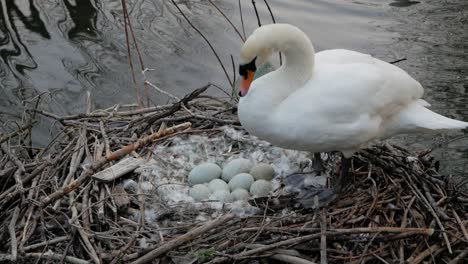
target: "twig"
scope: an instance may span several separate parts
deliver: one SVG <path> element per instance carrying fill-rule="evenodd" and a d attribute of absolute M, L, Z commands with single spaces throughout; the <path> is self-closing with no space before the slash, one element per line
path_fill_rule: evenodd
<path fill-rule="evenodd" d="M 212 221 L 207 223 L 204 225 L 194 229 L 172 240 L 166 242 L 162 245 L 154 249 L 145 255 L 132 262 L 132 264 L 140 264 L 149 262 L 154 259 L 179 246 L 187 242 L 192 240 L 198 236 L 223 224 L 224 224 L 235 217 L 233 214 L 227 214 Z"/>
<path fill-rule="evenodd" d="M 462 232 L 466 240 L 468 241 L 468 234 L 466 229 L 463 223 L 458 215 L 455 210 L 456 209 L 452 209 L 452 212 L 456 220 L 459 225 Z"/>
<path fill-rule="evenodd" d="M 209 46 L 213 53 L 217 59 L 231 87 L 232 85 L 233 87 L 233 82 L 230 78 L 228 73 L 224 65 L 216 51 L 211 43 L 197 27 L 192 24 L 194 23 L 192 23 L 174 0 L 171 0 L 172 2 L 189 25 L 202 37 Z"/>
<path fill-rule="evenodd" d="M 334 228 L 327 230 L 327 236 L 333 235 L 336 236 L 352 234 L 367 233 L 410 233 L 430 236 L 434 234 L 434 228 L 411 228 L 389 227 L 357 227 L 348 229 L 344 228 Z M 264 227 L 265 231 L 276 232 L 301 232 L 306 233 L 319 232 L 322 230 L 319 228 L 304 228 L 300 227 L 296 228 L 292 227 Z M 258 231 L 260 227 L 250 227 L 248 228 L 242 228 L 241 231 L 246 232 L 254 232 Z"/>
<path fill-rule="evenodd" d="M 253 0 L 251 1 L 254 8 L 258 24 L 258 27 L 261 27 L 262 25 L 260 19 L 259 14 L 257 9 L 255 0 Z"/>
<path fill-rule="evenodd" d="M 161 89 L 149 81 L 145 81 L 145 83 L 153 88 L 157 91 L 161 93 L 162 93 L 170 98 L 177 100 L 177 101 L 181 99 L 174 95 L 172 95 L 172 94 Z"/>
<path fill-rule="evenodd" d="M 24 192 L 24 188 L 21 179 L 25 172 L 25 169 L 23 163 L 14 155 L 13 155 L 5 144 L 1 144 L 1 147 L 3 151 L 15 165 L 16 165 L 17 169 L 14 174 L 14 178 L 16 182 L 16 187 L 19 192 L 22 193 Z"/>
<path fill-rule="evenodd" d="M 231 54 L 230 56 L 232 65 L 233 73 L 233 84 L 231 88 L 231 97 L 232 99 L 236 98 L 235 86 L 236 76 L 236 71 L 234 59 L 233 55 Z"/>
<path fill-rule="evenodd" d="M 465 256 L 466 258 L 468 255 L 468 249 L 466 249 L 463 251 L 456 257 L 447 264 L 455 264 L 460 263 L 458 262 L 465 260 L 466 262 L 466 260 Z"/>
<path fill-rule="evenodd" d="M 70 192 L 69 197 L 70 195 L 69 203 L 72 212 L 72 216 L 70 220 L 70 225 L 74 225 L 78 232 L 85 246 L 87 252 L 94 262 L 94 263 L 99 264 L 101 263 L 99 258 L 92 244 L 87 235 L 84 231 L 78 219 L 78 212 L 76 208 L 74 196 L 74 192 Z"/>
<path fill-rule="evenodd" d="M 432 207 L 430 203 L 416 186 L 413 181 L 412 176 L 408 175 L 407 171 L 404 173 L 408 176 L 405 179 L 410 183 L 409 185 L 413 191 L 417 194 L 422 201 L 425 206 L 433 216 L 437 224 L 441 230 L 442 231 L 442 235 L 446 243 L 446 246 L 450 254 L 452 254 L 452 251 L 449 239 L 445 231 L 445 229 L 442 223 L 434 209 Z"/>
<path fill-rule="evenodd" d="M 269 4 L 268 4 L 267 0 L 264 0 L 265 5 L 266 5 L 272 19 L 272 21 L 275 25 L 276 23 L 276 21 L 272 11 Z"/>
<path fill-rule="evenodd" d="M 11 261 L 13 261 L 13 262 L 17 260 L 17 241 L 15 229 L 17 220 L 20 212 L 20 210 L 19 206 L 16 206 L 8 227 L 9 232 L 11 241 L 10 240 L 11 250 L 11 254 L 12 258 Z"/>
<path fill-rule="evenodd" d="M 87 179 L 92 175 L 99 169 L 110 161 L 115 160 L 127 154 L 144 146 L 148 143 L 152 141 L 161 137 L 169 135 L 181 130 L 184 130 L 190 127 L 192 125 L 189 123 L 182 123 L 184 124 L 177 125 L 160 132 L 154 133 L 139 140 L 133 144 L 128 145 L 92 163 L 90 167 L 86 170 L 75 180 L 68 185 L 61 188 L 48 196 L 43 198 L 39 206 L 43 208 L 77 188 Z"/>
<path fill-rule="evenodd" d="M 25 124 L 20 127 L 15 131 L 1 137 L 0 138 L 0 144 L 1 144 L 16 136 L 20 133 L 31 128 L 35 122 L 32 122 Z"/>
<path fill-rule="evenodd" d="M 52 252 L 53 251 L 46 251 L 48 252 L 32 253 L 25 253 L 24 256 L 26 258 L 34 257 L 39 259 L 43 258 L 55 261 L 60 261 L 63 257 L 65 261 L 66 261 L 73 264 L 88 264 L 91 262 L 74 257 L 68 256 Z M 0 261 L 6 260 L 13 261 L 14 261 L 11 255 L 0 254 Z"/>
<path fill-rule="evenodd" d="M 359 263 L 364 263 L 363 261 L 364 257 L 368 254 L 367 252 L 369 248 L 369 247 L 377 236 L 379 235 L 379 233 L 375 233 L 367 244 L 366 244 L 358 262 Z"/>
<path fill-rule="evenodd" d="M 63 237 L 59 237 L 35 244 L 27 246 L 24 247 L 24 251 L 28 251 L 45 246 L 48 246 L 65 241 L 70 240 L 70 236 L 61 236 Z"/>
<path fill-rule="evenodd" d="M 440 244 L 436 244 L 431 246 L 422 252 L 418 255 L 414 257 L 411 257 L 407 259 L 407 263 L 417 264 L 421 262 L 427 257 L 429 256 L 434 252 L 442 247 Z"/>
<path fill-rule="evenodd" d="M 320 263 L 323 264 L 327 264 L 327 235 L 326 237 L 327 221 L 326 213 L 325 209 L 322 209 L 320 213 L 321 220 L 320 223 L 321 234 L 320 245 Z M 318 196 L 315 196 L 317 200 L 318 202 Z M 316 207 L 317 209 L 320 207 Z"/>
<path fill-rule="evenodd" d="M 64 116 L 61 117 L 43 110 L 34 109 L 30 110 L 38 113 L 50 118 L 60 121 L 67 121 L 81 119 L 90 119 L 103 117 L 107 117 L 109 118 L 114 116 L 119 117 L 126 117 L 154 112 L 170 109 L 174 104 L 168 104 L 166 105 L 154 106 L 150 107 L 137 109 L 133 110 L 116 112 L 115 111 L 109 112 L 105 112 L 101 111 L 87 114 L 86 113 Z"/>
<path fill-rule="evenodd" d="M 283 262 L 293 264 L 315 264 L 315 262 L 312 262 L 305 259 L 294 256 L 283 254 L 276 254 L 270 257 L 270 258 Z"/>
<path fill-rule="evenodd" d="M 111 151 L 110 146 L 109 139 L 105 130 L 103 121 L 101 119 L 100 122 L 100 128 L 102 136 L 104 140 L 106 156 L 109 155 L 110 155 Z"/>
<path fill-rule="evenodd" d="M 405 209 L 401 223 L 400 227 L 403 228 L 405 228 L 407 224 L 407 217 L 410 209 L 416 199 L 416 196 L 413 196 L 408 205 Z M 404 264 L 404 248 L 403 241 L 401 241 L 400 244 L 399 250 L 400 264 Z"/>
<path fill-rule="evenodd" d="M 138 59 L 140 63 L 141 71 L 144 72 L 145 68 L 145 67 L 138 44 L 138 43 L 135 36 L 131 22 L 126 8 L 125 7 L 124 12 L 125 12 L 124 17 L 127 17 L 128 23 L 128 24 L 130 31 L 137 55 Z M 145 77 L 144 88 L 145 95 L 147 100 L 147 105 L 145 106 L 149 107 L 150 103 L 148 85 L 147 87 L 146 80 L 146 75 L 142 75 Z"/>
<path fill-rule="evenodd" d="M 130 66 L 132 75 L 132 79 L 136 97 L 137 103 L 141 108 L 143 106 L 141 100 L 137 84 L 134 67 L 133 65 L 131 53 L 130 42 L 128 32 L 128 23 L 130 23 L 130 20 L 128 16 L 128 13 L 126 5 L 126 0 L 121 0 L 121 3 L 124 16 L 124 25 L 126 41 L 127 49 L 128 62 Z"/>
<path fill-rule="evenodd" d="M 242 41 L 245 42 L 245 38 L 242 35 L 238 30 L 237 28 L 232 22 L 226 15 L 212 0 L 208 0 L 212 6 L 214 6 L 218 11 L 228 22 L 235 31 Z"/>
<path fill-rule="evenodd" d="M 185 96 L 179 101 L 178 102 L 173 104 L 171 108 L 165 112 L 161 113 L 158 114 L 149 118 L 142 118 L 141 120 L 145 120 L 146 124 L 145 130 L 149 129 L 152 124 L 158 120 L 169 116 L 176 112 L 182 108 L 182 105 L 186 105 L 192 100 L 197 97 L 208 89 L 211 85 L 212 84 L 208 84 L 204 86 L 195 90 L 189 94 Z M 140 120 L 136 121 L 134 120 L 131 122 L 136 122 L 140 121 Z M 128 125 L 131 126 L 131 124 Z"/>
<path fill-rule="evenodd" d="M 241 25 L 243 34 L 243 38 L 245 41 L 246 37 L 245 26 L 244 24 L 243 15 L 241 1 L 242 0 L 238 0 L 239 16 L 240 14 Z"/>
<path fill-rule="evenodd" d="M 266 5 L 272 19 L 272 21 L 275 25 L 276 24 L 276 20 L 270 7 L 269 2 L 268 4 L 267 0 L 264 0 L 265 5 Z M 279 54 L 280 65 L 282 65 L 282 55 L 280 51 Z"/>
<path fill-rule="evenodd" d="M 395 64 L 399 62 L 407 60 L 407 58 L 403 57 L 402 58 L 389 62 L 391 64 Z"/>
<path fill-rule="evenodd" d="M 434 233 L 434 229 L 418 228 L 409 228 L 387 227 L 375 227 L 371 228 L 364 228 L 342 229 L 334 229 L 334 231 L 328 231 L 325 233 L 327 237 L 335 237 L 343 235 L 365 233 L 380 233 L 378 232 L 387 233 L 405 233 L 410 232 L 414 235 L 418 234 L 421 235 L 426 235 L 430 236 Z M 300 237 L 288 239 L 259 248 L 254 249 L 242 252 L 236 256 L 236 259 L 241 259 L 244 257 L 253 255 L 258 254 L 262 252 L 281 247 L 286 246 L 290 246 L 302 243 L 309 240 L 321 238 L 322 233 L 317 233 Z"/>

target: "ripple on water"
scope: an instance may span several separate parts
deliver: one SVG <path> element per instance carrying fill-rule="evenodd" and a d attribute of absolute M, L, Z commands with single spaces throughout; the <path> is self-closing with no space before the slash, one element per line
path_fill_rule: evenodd
<path fill-rule="evenodd" d="M 106 107 L 112 104 L 135 102 L 127 59 L 123 19 L 120 1 L 101 1 L 83 0 L 77 1 L 49 0 L 45 1 L 6 1 L 4 27 L 0 27 L 0 120 L 5 121 L 19 119 L 23 110 L 22 101 L 43 92 L 49 92 L 44 108 L 58 114 L 67 114 L 82 110 L 85 91 L 90 91 L 97 107 Z M 398 64 L 423 84 L 426 89 L 425 97 L 440 113 L 468 120 L 466 91 L 468 79 L 468 43 L 466 30 L 468 1 L 462 0 L 441 1 L 437 0 L 418 1 L 406 0 L 379 1 L 369 0 L 344 1 L 339 0 L 268 0 L 278 21 L 297 25 L 310 36 L 317 50 L 343 48 L 369 53 L 383 60 L 390 61 L 403 57 L 408 59 Z M 146 76 L 160 87 L 180 96 L 210 81 L 227 88 L 227 82 L 216 59 L 204 41 L 185 21 L 170 1 L 128 1 L 130 16 L 146 67 L 156 69 Z M 230 54 L 237 61 L 242 42 L 229 25 L 208 1 L 177 1 L 191 20 L 206 36 L 216 49 L 231 75 Z M 439 158 L 452 157 L 444 163 L 447 170 L 454 166 L 466 174 L 466 149 L 456 141 L 444 147 L 444 153 L 435 151 Z M 463 134 L 459 132 L 435 137 L 427 135 L 407 136 L 398 137 L 399 142 L 424 148 Z M 221 0 L 215 2 L 230 17 L 235 25 L 240 25 L 236 1 Z M 242 1 L 247 35 L 257 26 L 256 17 L 249 1 Z M 40 123 L 36 142 L 47 143 L 51 123 Z M 263 23 L 271 23 L 271 17 L 262 1 L 256 1 Z M 168 98 L 152 91 L 153 102 L 165 102 Z M 134 65 L 139 68 L 136 54 L 132 54 Z M 278 65 L 276 55 L 272 65 Z"/>

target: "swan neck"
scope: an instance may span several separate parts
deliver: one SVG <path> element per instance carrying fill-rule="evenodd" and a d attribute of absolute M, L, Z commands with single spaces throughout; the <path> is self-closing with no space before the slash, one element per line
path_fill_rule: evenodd
<path fill-rule="evenodd" d="M 312 77 L 313 70 L 314 66 L 314 52 L 311 45 L 308 47 L 304 47 L 287 49 L 281 53 L 285 55 L 284 56 L 285 60 L 282 69 L 283 72 L 289 80 L 294 81 L 294 83 L 298 88 L 301 86 Z"/>
<path fill-rule="evenodd" d="M 275 49 L 283 54 L 284 61 L 282 67 L 279 69 L 286 79 L 298 88 L 311 78 L 313 73 L 315 52 L 312 43 L 304 32 L 297 30 L 291 30 L 286 34 L 281 34 L 275 38 L 277 42 L 273 45 Z"/>

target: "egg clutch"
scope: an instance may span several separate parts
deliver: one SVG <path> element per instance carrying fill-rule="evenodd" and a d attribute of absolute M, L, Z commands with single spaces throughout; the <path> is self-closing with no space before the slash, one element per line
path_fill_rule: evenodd
<path fill-rule="evenodd" d="M 188 183 L 190 187 L 189 192 L 189 196 L 193 198 L 196 202 L 205 201 L 217 201 L 225 203 L 229 203 L 242 200 L 247 200 L 252 197 L 260 197 L 267 196 L 273 188 L 271 181 L 275 175 L 275 171 L 269 164 L 263 163 L 254 164 L 248 159 L 239 158 L 231 161 L 224 165 L 223 168 L 214 163 L 202 163 L 192 169 L 188 176 Z"/>

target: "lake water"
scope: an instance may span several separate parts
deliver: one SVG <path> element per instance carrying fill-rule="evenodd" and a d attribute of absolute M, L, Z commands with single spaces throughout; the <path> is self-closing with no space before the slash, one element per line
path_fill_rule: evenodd
<path fill-rule="evenodd" d="M 119 103 L 134 103 L 135 99 L 127 57 L 121 1 L 61 0 L 0 0 L 1 13 L 0 44 L 0 119 L 4 128 L 15 126 L 15 121 L 19 120 L 29 99 L 42 94 L 43 108 L 60 115 L 83 111 L 84 93 L 89 90 L 92 95 L 95 107 L 106 107 Z M 278 22 L 292 23 L 303 29 L 312 40 L 316 49 L 345 48 L 364 52 L 386 61 L 407 58 L 398 64 L 426 87 L 426 98 L 440 114 L 468 121 L 468 59 L 468 0 L 430 0 L 426 1 L 394 0 L 268 0 Z M 211 81 L 229 91 L 229 86 L 217 60 L 202 38 L 187 24 L 170 0 L 134 0 L 127 2 L 130 16 L 146 68 L 153 69 L 146 72 L 146 78 L 162 89 L 180 96 Z M 232 69 L 230 55 L 236 60 L 243 41 L 213 6 L 206 0 L 179 1 L 180 8 L 211 42 L 231 75 Z M 433 135 L 399 136 L 393 140 L 416 149 L 435 148 L 434 154 L 442 161 L 443 171 L 468 175 L 468 140 L 462 132 L 452 132 L 447 134 Z M 215 0 L 215 2 L 241 31 L 238 1 Z M 257 20 L 250 0 L 241 0 L 247 36 L 257 26 Z M 46 143 L 50 138 L 52 123 L 43 119 L 36 131 L 35 142 Z M 256 0 L 262 23 L 271 23 L 271 19 L 263 0 Z M 169 98 L 151 89 L 151 102 L 164 104 Z M 134 53 L 134 67 L 141 69 Z M 144 78 L 138 69 L 137 78 L 140 82 Z M 222 96 L 220 92 L 213 88 L 210 93 Z"/>

